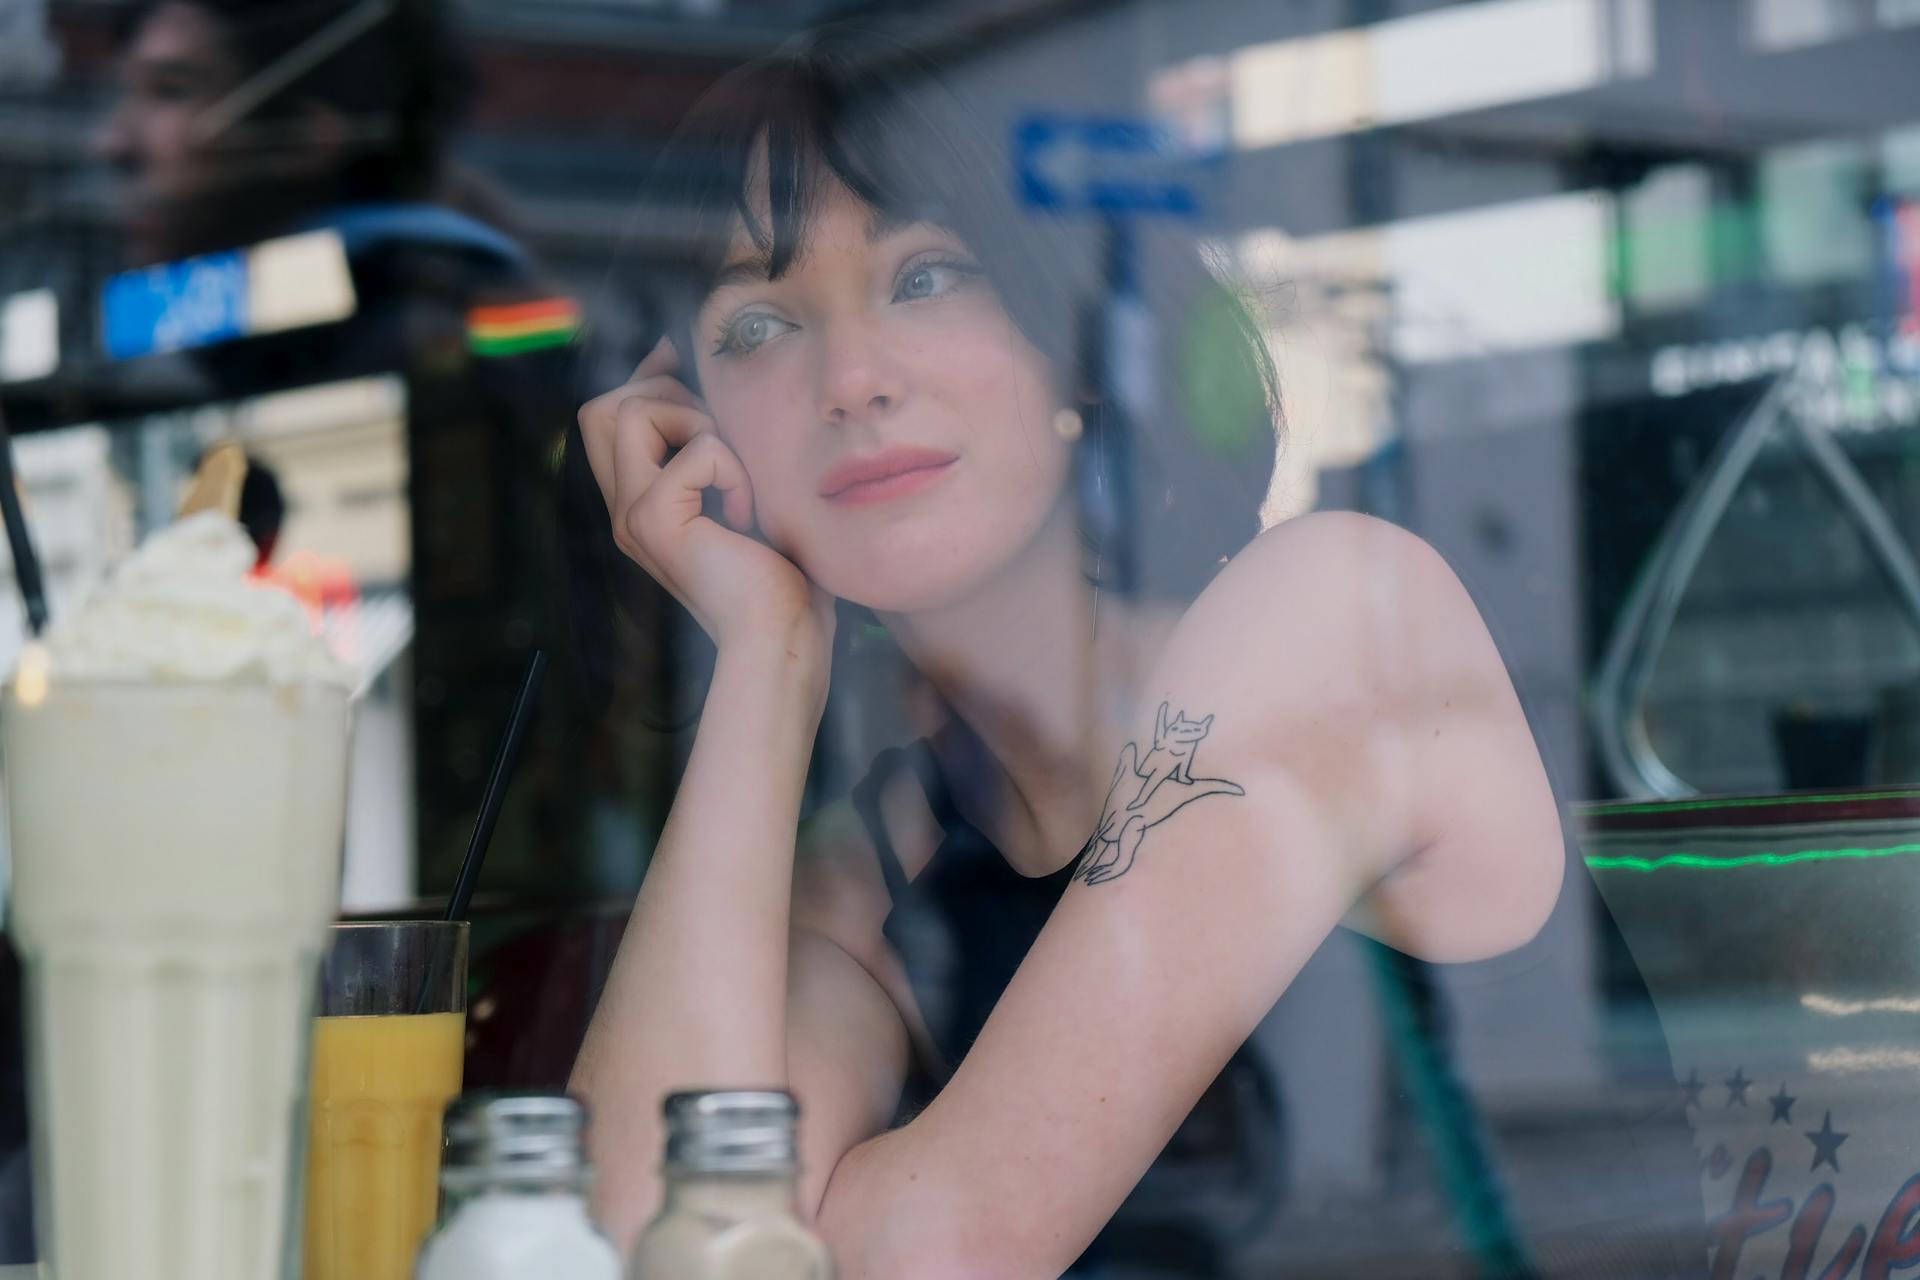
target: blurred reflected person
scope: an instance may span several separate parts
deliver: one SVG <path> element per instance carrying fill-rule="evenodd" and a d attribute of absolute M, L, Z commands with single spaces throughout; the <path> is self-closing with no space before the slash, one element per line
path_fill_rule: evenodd
<path fill-rule="evenodd" d="M 1082 497 L 1114 492 L 1104 393 L 1081 378 L 1081 316 L 1111 278 L 1086 230 L 1015 209 L 991 105 L 962 102 L 896 49 L 841 32 L 742 72 L 697 110 L 661 173 L 691 176 L 652 194 L 694 218 L 691 305 L 626 383 L 583 406 L 577 447 L 620 549 L 699 624 L 715 653 L 689 761 L 573 1079 L 594 1108 L 599 1210 L 618 1241 L 631 1240 L 657 1204 L 660 1098 L 685 1087 L 790 1086 L 802 1104 L 802 1202 L 848 1277 L 1038 1277 L 1153 1261 L 1169 1276 L 1230 1273 L 1207 1203 L 1230 1199 L 1231 1181 L 1203 1193 L 1164 1175 L 1215 1082 L 1311 957 L 1341 928 L 1552 1009 L 1596 997 L 1536 946 L 1590 905 L 1519 699 L 1475 606 L 1443 560 L 1415 536 L 1365 516 L 1307 515 L 1262 532 L 1258 515 L 1274 459 L 1275 377 L 1255 320 L 1187 248 L 1142 273 L 1162 321 L 1211 316 L 1207 394 L 1247 419 L 1203 425 L 1174 393 L 1137 416 L 1132 504 L 1116 529 L 1089 528 Z M 1655 1086 L 1577 1155 L 1582 1201 L 1548 1206 L 1585 1253 L 1632 1263 L 1580 1273 L 1687 1277 L 1703 1270 L 1695 1159 L 1663 1047 Z M 800 822 L 804 780 L 857 623 L 878 622 L 950 712 L 936 734 L 882 755 L 852 795 Z M 1408 1213 L 1380 1224 L 1421 1274 L 1480 1274 L 1461 1234 Z M 1156 1214 L 1198 1222 L 1187 1248 L 1136 1228 Z M 1164 390 L 1181 387 L 1180 343 L 1145 352 Z M 1135 590 L 1110 582 L 1114 535 L 1134 539 Z M 1501 1047 L 1524 1060 L 1563 1032 L 1536 1025 Z M 933 955 L 915 945 L 929 919 L 947 940 Z M 1497 1206 L 1498 1178 L 1472 1191 Z"/>
<path fill-rule="evenodd" d="M 138 0 L 123 19 L 118 99 L 94 136 L 94 153 L 120 179 L 118 214 L 130 259 L 136 266 L 249 243 L 310 223 L 319 212 L 343 205 L 429 200 L 440 182 L 443 148 L 469 96 L 470 76 L 435 6 L 406 0 L 369 7 L 358 0 Z M 311 68 L 302 69 L 308 47 L 344 28 L 358 32 Z"/>
<path fill-rule="evenodd" d="M 422 849 L 450 845 L 473 784 L 454 761 L 472 751 L 466 699 L 509 698 L 529 647 L 545 644 L 564 668 L 556 568 L 551 458 L 576 405 L 576 312 L 532 254 L 509 231 L 506 195 L 446 154 L 476 87 L 456 21 L 456 0 L 134 0 L 121 26 L 118 100 L 97 129 L 96 155 L 119 176 L 120 219 L 132 263 L 167 261 L 304 231 L 337 233 L 352 277 L 354 312 L 340 321 L 201 347 L 188 354 L 213 385 L 209 398 L 231 399 L 371 375 L 398 374 L 405 382 L 416 667 L 430 688 L 462 690 L 459 699 L 423 693 L 416 707 Z M 557 779 L 544 801 L 578 823 L 586 805 L 566 800 L 587 778 L 572 762 L 542 770 L 535 760 L 527 775 Z M 571 748 L 555 697 L 532 751 Z M 566 829 L 545 833 L 566 845 Z"/>
<path fill-rule="evenodd" d="M 244 246 L 278 235 L 329 228 L 339 234 L 351 271 L 357 309 L 346 321 L 201 353 L 200 361 L 226 394 L 237 394 L 400 369 L 433 321 L 406 320 L 408 310 L 428 306 L 458 338 L 472 307 L 523 303 L 547 292 L 534 263 L 519 242 L 469 211 L 505 209 L 481 180 L 447 163 L 446 148 L 471 96 L 473 75 L 439 0 L 138 0 L 123 19 L 118 99 L 94 135 L 94 152 L 119 179 L 117 213 L 130 263 L 138 265 Z M 557 372 L 533 361 L 543 381 Z"/>

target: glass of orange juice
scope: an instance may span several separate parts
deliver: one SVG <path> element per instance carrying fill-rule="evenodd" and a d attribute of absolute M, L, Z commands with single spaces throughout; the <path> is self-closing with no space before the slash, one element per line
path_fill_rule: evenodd
<path fill-rule="evenodd" d="M 399 921 L 336 924 L 323 967 L 320 1002 L 311 1048 L 310 1120 L 305 1191 L 303 1280 L 407 1280 L 417 1251 L 436 1220 L 443 1112 L 462 1087 L 468 926 L 464 923 Z"/>

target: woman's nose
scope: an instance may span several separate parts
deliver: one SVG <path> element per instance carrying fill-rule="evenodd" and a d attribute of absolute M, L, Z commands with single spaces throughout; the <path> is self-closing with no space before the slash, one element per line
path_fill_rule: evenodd
<path fill-rule="evenodd" d="M 885 416 L 899 406 L 904 390 L 900 369 L 888 350 L 883 335 L 876 333 L 869 323 L 847 323 L 832 327 L 821 350 L 820 393 L 820 415 L 829 422 L 840 424 Z"/>

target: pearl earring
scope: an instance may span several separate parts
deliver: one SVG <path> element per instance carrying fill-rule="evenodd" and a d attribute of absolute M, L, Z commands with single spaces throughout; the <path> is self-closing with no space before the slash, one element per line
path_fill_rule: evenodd
<path fill-rule="evenodd" d="M 1084 427 L 1083 419 L 1077 410 L 1069 407 L 1060 409 L 1052 419 L 1053 428 L 1057 436 L 1064 441 L 1070 442 L 1078 440 L 1083 433 Z"/>

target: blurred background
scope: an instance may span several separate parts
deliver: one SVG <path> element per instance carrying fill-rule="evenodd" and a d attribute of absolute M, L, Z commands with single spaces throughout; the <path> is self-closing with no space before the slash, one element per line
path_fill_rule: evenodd
<path fill-rule="evenodd" d="M 1543 1083 L 1625 1069 L 1638 1023 L 1612 997 L 1624 954 L 1647 975 L 1698 1130 L 1708 1214 L 1728 1211 L 1743 1160 L 1770 1142 L 1799 1179 L 1813 1112 L 1856 1134 L 1837 1162 L 1830 1250 L 1855 1222 L 1874 1232 L 1919 1161 L 1920 1118 L 1903 1099 L 1915 1067 L 1920 769 L 1920 3 L 1905 0 L 919 0 L 291 0 L 0 0 L 0 402 L 57 614 L 172 512 L 207 447 L 237 439 L 256 464 L 243 512 L 267 575 L 297 592 L 373 683 L 358 720 L 343 909 L 404 912 L 448 890 L 495 740 L 530 649 L 548 647 L 560 667 L 489 859 L 479 926 L 469 1083 L 562 1079 L 669 800 L 683 738 L 645 712 L 684 682 L 685 655 L 621 648 L 622 619 L 581 599 L 600 573 L 568 536 L 605 519 L 559 498 L 560 442 L 579 402 L 619 382 L 658 335 L 684 215 L 655 196 L 651 162 L 687 108 L 726 71 L 828 18 L 911 18 L 902 36 L 960 85 L 997 86 L 1013 169 L 978 181 L 1024 184 L 1035 207 L 1137 221 L 1148 270 L 1163 243 L 1202 241 L 1258 301 L 1286 401 L 1269 521 L 1314 509 L 1363 509 L 1409 527 L 1440 549 L 1473 592 L 1505 655 L 1595 881 L 1621 923 L 1559 933 L 1593 1000 L 1584 1009 L 1495 1007 L 1439 977 L 1447 1044 L 1489 1142 L 1535 1183 L 1578 1182 L 1577 1101 Z M 1429 1151 L 1376 972 L 1358 946 L 1327 949 L 1263 1044 L 1276 1090 L 1263 1143 L 1223 1145 L 1216 1194 L 1246 1201 L 1246 1231 L 1224 1248 L 1243 1274 L 1439 1274 L 1394 1255 L 1384 1220 L 1464 1210 L 1393 1197 Z M 1500 1027 L 1546 1017 L 1580 1025 L 1578 1064 L 1506 1061 Z M 1207 315 L 1156 316 L 1157 338 L 1205 361 Z M 870 758 L 902 725 L 830 724 L 845 760 Z M 1759 1273 L 1790 1266 L 1784 1225 L 1731 1248 Z M 0 665 L 10 666 L 24 625 L 13 592 L 0 594 Z M 839 794 L 857 773 L 822 764 L 816 793 Z M 1776 1085 L 1803 1110 L 1758 1111 Z"/>

